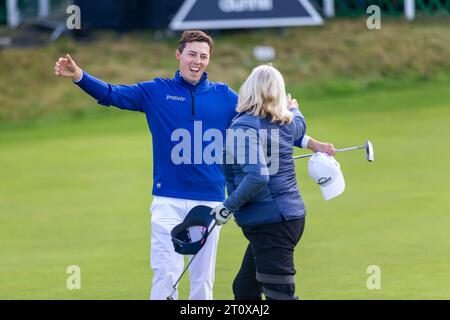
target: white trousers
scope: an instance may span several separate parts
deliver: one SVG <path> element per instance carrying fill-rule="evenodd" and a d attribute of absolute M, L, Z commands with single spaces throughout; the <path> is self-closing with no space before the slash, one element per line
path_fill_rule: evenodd
<path fill-rule="evenodd" d="M 154 196 L 150 209 L 152 230 L 151 243 L 150 263 L 154 273 L 150 298 L 153 300 L 166 300 L 167 296 L 173 291 L 173 286 L 181 274 L 184 269 L 184 256 L 175 252 L 171 239 L 170 232 L 174 227 L 182 222 L 189 211 L 194 207 L 200 205 L 208 206 L 213 208 L 221 202 L 191 200 L 158 196 Z M 213 286 L 215 274 L 215 266 L 220 227 L 216 227 L 208 237 L 205 244 L 189 267 L 190 289 L 189 300 L 213 300 Z M 178 300 L 178 291 L 172 297 Z M 192 255 L 187 257 L 191 259 Z"/>

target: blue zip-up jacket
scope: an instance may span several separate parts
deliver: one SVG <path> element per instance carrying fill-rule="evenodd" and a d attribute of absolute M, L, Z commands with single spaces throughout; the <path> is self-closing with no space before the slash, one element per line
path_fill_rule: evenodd
<path fill-rule="evenodd" d="M 209 136 L 203 135 L 208 129 L 212 132 L 219 130 L 221 135 L 225 138 L 225 132 L 236 112 L 237 94 L 225 84 L 210 82 L 205 72 L 197 84 L 193 85 L 183 79 L 178 70 L 173 79 L 156 78 L 152 81 L 144 82 L 131 85 L 112 85 L 104 82 L 84 72 L 81 80 L 76 84 L 101 104 L 107 106 L 115 106 L 122 109 L 144 112 L 152 135 L 153 149 L 153 195 L 187 199 L 211 201 L 223 201 L 225 194 L 225 179 L 220 164 L 205 162 L 202 156 L 205 149 L 214 140 Z M 179 160 L 173 161 L 174 155 Z M 184 149 L 179 148 L 184 145 Z M 180 158 L 184 160 L 180 163 Z"/>
<path fill-rule="evenodd" d="M 236 138 L 237 134 L 234 134 L 234 143 L 227 142 L 227 146 L 225 154 L 226 161 L 224 167 L 229 197 L 223 203 L 234 215 L 238 226 L 249 226 L 303 218 L 307 213 L 297 185 L 293 156 L 293 145 L 298 145 L 306 131 L 306 124 L 304 118 L 298 109 L 290 109 L 294 116 L 293 121 L 289 124 L 280 125 L 271 122 L 269 118 L 261 118 L 245 113 L 237 115 L 230 127 L 235 133 L 240 130 L 247 133 L 248 140 Z M 255 153 L 260 155 L 252 160 L 250 155 Z M 274 143 L 278 143 L 278 150 L 272 147 Z M 264 151 L 264 144 L 268 145 Z M 232 158 L 234 163 L 230 164 Z"/>

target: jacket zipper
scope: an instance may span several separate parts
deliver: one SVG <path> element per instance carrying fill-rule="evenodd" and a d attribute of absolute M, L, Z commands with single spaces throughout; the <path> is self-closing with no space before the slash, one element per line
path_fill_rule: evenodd
<path fill-rule="evenodd" d="M 191 94 L 191 110 L 192 116 L 195 116 L 195 105 L 194 92 L 193 88 L 190 88 Z"/>

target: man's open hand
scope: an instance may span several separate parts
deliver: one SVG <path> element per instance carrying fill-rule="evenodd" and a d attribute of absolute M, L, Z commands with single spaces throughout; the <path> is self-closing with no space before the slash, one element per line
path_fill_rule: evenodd
<path fill-rule="evenodd" d="M 289 109 L 294 108 L 295 108 L 299 109 L 299 105 L 296 99 L 295 98 L 293 99 L 291 95 L 292 94 L 287 94 L 287 101 L 288 107 Z"/>
<path fill-rule="evenodd" d="M 69 54 L 67 54 L 65 58 L 61 57 L 56 61 L 55 66 L 55 75 L 60 76 L 69 77 L 76 81 L 80 80 L 82 76 L 82 70 L 78 67 Z"/>

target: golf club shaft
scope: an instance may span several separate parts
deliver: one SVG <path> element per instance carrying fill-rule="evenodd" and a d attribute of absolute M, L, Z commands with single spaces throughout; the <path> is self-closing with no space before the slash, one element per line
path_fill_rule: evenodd
<path fill-rule="evenodd" d="M 336 149 L 336 152 L 340 152 L 353 150 L 362 149 L 366 147 L 367 146 L 354 146 L 356 147 L 351 147 L 339 149 Z M 313 154 L 305 154 L 307 155 L 302 155 L 293 157 L 294 159 L 305 158 L 313 156 Z"/>
<path fill-rule="evenodd" d="M 335 150 L 338 152 L 347 151 L 360 149 L 364 149 L 366 147 L 364 144 L 363 146 L 359 146 L 344 148 Z"/>
<path fill-rule="evenodd" d="M 173 290 L 169 297 L 171 297 L 177 288 L 178 285 L 182 277 L 189 267 L 192 262 L 195 258 L 197 256 L 198 252 L 191 258 L 191 259 L 185 268 L 182 273 L 179 277 L 176 282 L 173 286 Z M 216 226 L 217 224 L 216 221 L 210 230 L 209 233 L 211 233 L 214 229 Z"/>

